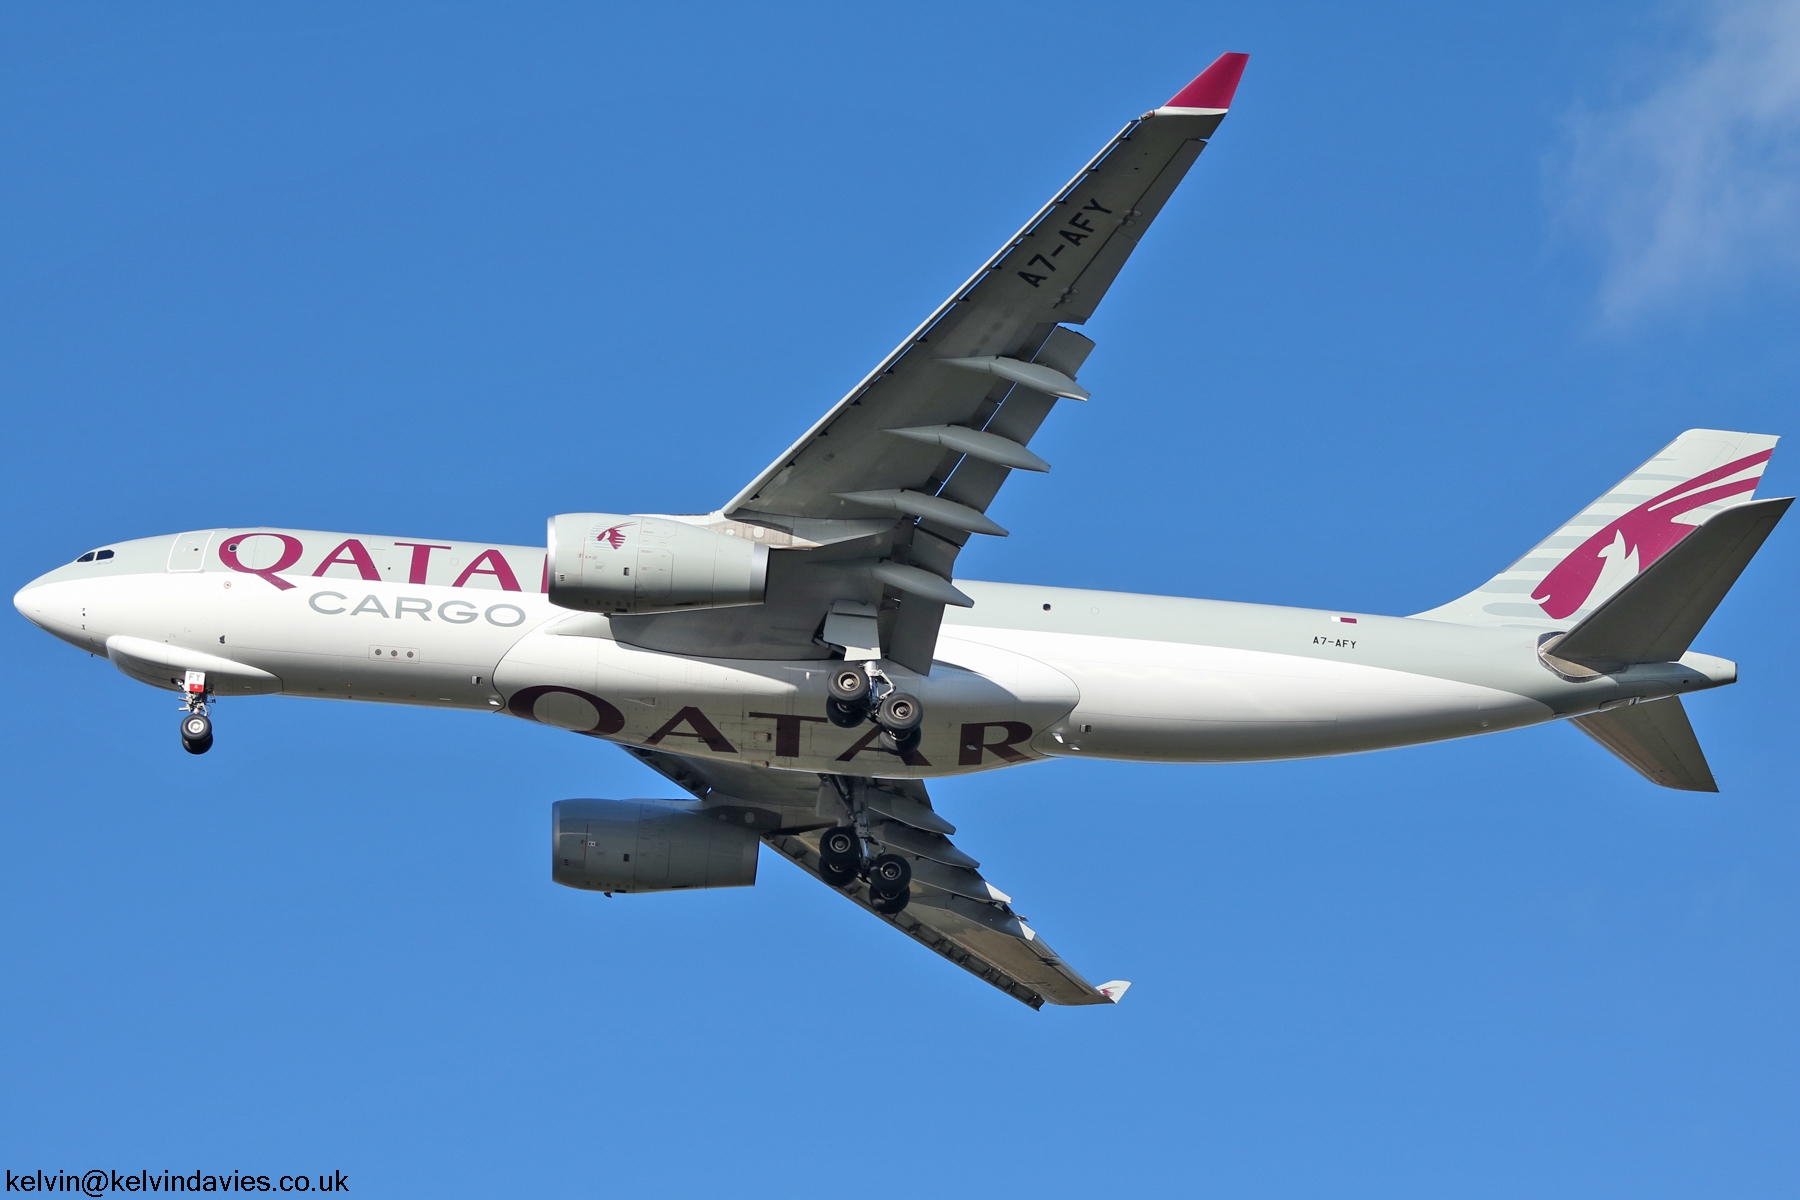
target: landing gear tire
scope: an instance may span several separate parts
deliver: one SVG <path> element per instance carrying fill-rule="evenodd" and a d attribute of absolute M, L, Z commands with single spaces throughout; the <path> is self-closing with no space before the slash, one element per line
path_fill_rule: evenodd
<path fill-rule="evenodd" d="M 856 875 L 861 868 L 862 850 L 860 840 L 852 829 L 841 827 L 825 831 L 820 840 L 820 855 L 822 867 L 839 874 Z"/>
<path fill-rule="evenodd" d="M 846 702 L 833 697 L 827 700 L 826 711 L 828 719 L 835 725 L 842 728 L 854 728 L 865 723 L 868 715 L 866 706 L 862 701 Z"/>
<path fill-rule="evenodd" d="M 878 893 L 871 893 L 870 905 L 876 913 L 886 915 L 894 915 L 904 910 L 910 901 L 910 888 L 905 888 L 894 896 L 883 896 Z"/>
<path fill-rule="evenodd" d="M 870 690 L 870 679 L 865 669 L 859 664 L 844 664 L 832 672 L 828 680 L 828 696 L 833 700 L 866 708 L 866 703 Z"/>
<path fill-rule="evenodd" d="M 909 893 L 909 886 L 912 876 L 912 869 L 907 859 L 896 854 L 886 853 L 874 858 L 869 866 L 868 879 L 872 893 L 878 897 L 887 898 Z"/>
<path fill-rule="evenodd" d="M 923 719 L 923 707 L 915 696 L 906 693 L 892 692 L 882 700 L 877 715 L 877 721 L 885 729 L 898 735 L 907 733 L 918 728 Z"/>
<path fill-rule="evenodd" d="M 877 738 L 877 743 L 880 748 L 903 757 L 916 750 L 922 739 L 922 731 L 916 728 L 909 731 L 897 734 L 891 730 L 883 729 Z"/>
<path fill-rule="evenodd" d="M 857 873 L 854 867 L 844 866 L 828 861 L 821 861 L 820 876 L 829 886 L 842 889 L 857 879 Z"/>
<path fill-rule="evenodd" d="M 214 738 L 211 721 L 204 713 L 190 713 L 182 718 L 180 727 L 182 747 L 189 753 L 197 755 L 206 753 L 212 746 Z"/>

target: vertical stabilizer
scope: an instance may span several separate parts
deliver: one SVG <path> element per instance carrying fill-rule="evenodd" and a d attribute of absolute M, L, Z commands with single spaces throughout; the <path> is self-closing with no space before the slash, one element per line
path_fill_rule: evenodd
<path fill-rule="evenodd" d="M 1416 617 L 1464 624 L 1533 626 L 1548 629 L 1567 629 L 1579 622 L 1709 518 L 1728 507 L 1751 500 L 1778 438 L 1770 435 L 1701 429 L 1689 430 L 1506 569 L 1470 593 Z"/>

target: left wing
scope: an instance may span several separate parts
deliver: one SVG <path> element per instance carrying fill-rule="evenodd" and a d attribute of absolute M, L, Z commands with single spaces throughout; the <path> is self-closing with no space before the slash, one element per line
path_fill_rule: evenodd
<path fill-rule="evenodd" d="M 881 851 L 906 856 L 913 869 L 912 900 L 893 916 L 875 912 L 867 885 L 859 880 L 837 890 L 870 912 L 947 959 L 1031 1007 L 1115 1003 L 1130 985 L 1120 980 L 1093 986 L 1058 956 L 1011 907 L 1011 898 L 991 885 L 979 872 L 979 864 L 949 841 L 956 829 L 933 810 L 922 781 L 821 775 L 702 760 L 626 745 L 627 752 L 684 788 L 724 818 L 756 828 L 764 842 L 819 879 L 819 836 L 827 829 L 854 821 Z"/>
<path fill-rule="evenodd" d="M 614 619 L 622 641 L 677 653 L 767 657 L 824 656 L 814 640 L 827 613 L 839 602 L 879 614 L 882 656 L 928 674 L 945 604 L 972 605 L 952 584 L 956 557 L 972 533 L 1006 535 L 985 513 L 1012 470 L 1046 471 L 1049 465 L 1026 447 L 1059 398 L 1088 399 L 1075 377 L 1094 343 L 1066 326 L 1085 323 L 1226 114 L 1248 56 L 1225 53 L 1164 106 L 1131 121 L 1012 238 L 821 419 L 711 519 L 723 531 L 772 540 L 764 605 Z M 922 225 L 910 213 L 900 237 L 916 237 Z"/>
<path fill-rule="evenodd" d="M 1072 378 L 1093 343 L 1057 326 L 1085 323 L 1138 243 L 1225 116 L 1248 56 L 1226 53 L 1164 106 L 1131 121 L 985 264 L 789 449 L 724 507 L 723 513 L 829 519 L 905 513 L 955 533 L 1005 531 L 949 509 L 887 496 L 890 491 L 916 491 L 980 513 L 1011 468 L 1046 469 L 1021 444 L 1032 436 L 1056 398 L 1088 399 Z M 970 459 L 982 478 L 940 491 Z M 1024 412 L 1003 420 L 1002 411 L 1021 390 Z"/>

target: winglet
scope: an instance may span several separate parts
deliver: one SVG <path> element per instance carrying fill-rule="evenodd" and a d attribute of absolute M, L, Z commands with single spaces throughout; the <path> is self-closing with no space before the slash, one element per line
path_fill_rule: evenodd
<path fill-rule="evenodd" d="M 1117 1004 L 1131 985 L 1131 981 L 1115 980 L 1098 985 L 1095 990 L 1108 998 L 1112 1002 Z"/>
<path fill-rule="evenodd" d="M 1166 103 L 1163 109 L 1225 111 L 1229 108 L 1248 60 L 1249 54 L 1228 52 L 1219 56 L 1216 60 Z"/>

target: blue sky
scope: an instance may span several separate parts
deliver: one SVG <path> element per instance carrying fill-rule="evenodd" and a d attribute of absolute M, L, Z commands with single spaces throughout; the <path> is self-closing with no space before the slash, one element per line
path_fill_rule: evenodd
<path fill-rule="evenodd" d="M 1013 533 L 963 557 L 969 577 L 1406 613 L 1482 581 L 1687 426 L 1795 433 L 1800 349 L 1800 4 L 1752 4 L 793 6 L 9 6 L 0 17 L 0 459 L 13 586 L 103 541 L 219 525 L 267 524 L 532 543 L 557 511 L 706 511 L 729 498 L 902 337 L 1112 133 L 1227 49 L 1252 53 L 1236 109 L 1090 325 L 1089 405 L 1062 405 L 1034 445 L 1057 469 L 1010 485 L 994 513 Z M 954 1196 L 1780 1197 L 1800 1186 L 1795 721 L 1795 531 L 1780 529 L 1696 645 L 1742 662 L 1742 683 L 1688 705 L 1724 791 L 1715 798 L 1655 790 L 1567 726 L 1341 760 L 1207 768 L 1059 762 L 935 785 L 960 841 L 1077 968 L 1137 983 L 1117 1009 L 1030 1012 L 893 934 L 777 860 L 752 890 L 602 900 L 548 882 L 548 805 L 560 797 L 670 795 L 670 787 L 610 748 L 509 719 L 267 698 L 223 703 L 211 755 L 180 753 L 173 702 L 9 617 L 0 627 L 16 679 L 0 805 L 0 1154 L 7 1169 L 346 1170 L 357 1195 L 834 1196 L 870 1188 Z M 1792 445 L 1776 453 L 1763 495 L 1800 487 Z"/>

